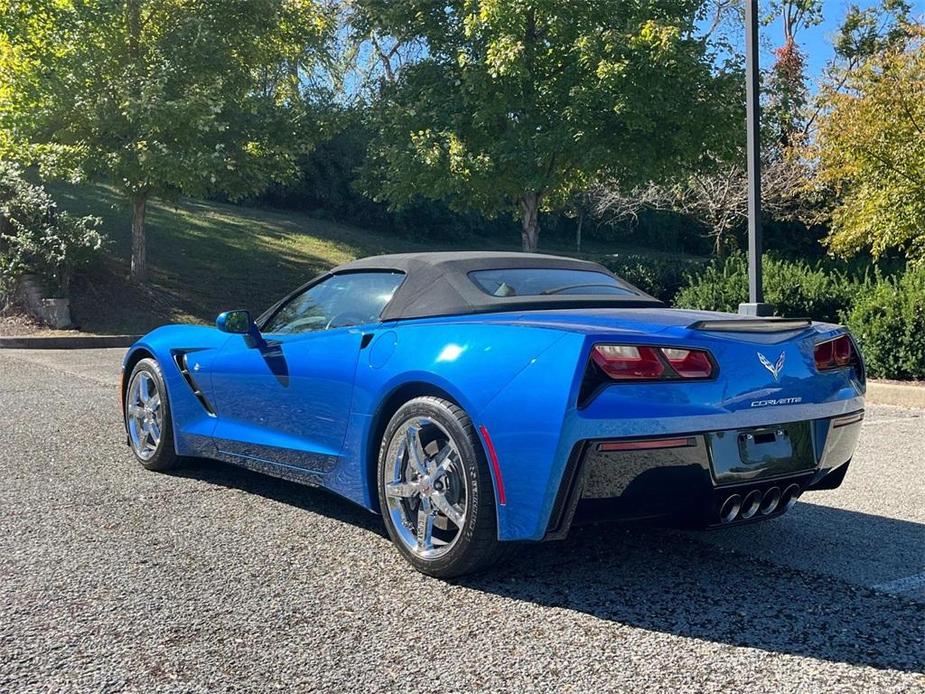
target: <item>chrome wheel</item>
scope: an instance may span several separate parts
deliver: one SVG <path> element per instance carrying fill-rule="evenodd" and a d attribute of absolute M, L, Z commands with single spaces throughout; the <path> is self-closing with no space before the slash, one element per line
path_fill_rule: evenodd
<path fill-rule="evenodd" d="M 160 443 L 163 424 L 162 405 L 157 383 L 152 374 L 146 371 L 138 371 L 130 382 L 127 392 L 125 414 L 131 445 L 136 455 L 144 461 L 150 460 L 156 453 Z"/>
<path fill-rule="evenodd" d="M 428 417 L 413 417 L 402 423 L 395 431 L 387 447 L 384 492 L 391 520 L 400 541 L 412 554 L 425 559 L 435 559 L 447 553 L 457 542 L 466 523 L 469 496 L 465 474 L 458 447 L 449 434 L 440 424 Z"/>

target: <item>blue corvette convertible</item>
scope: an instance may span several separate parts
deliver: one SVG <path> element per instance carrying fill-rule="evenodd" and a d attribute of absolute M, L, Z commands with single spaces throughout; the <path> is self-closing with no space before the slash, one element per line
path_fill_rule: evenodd
<path fill-rule="evenodd" d="M 131 347 L 124 359 L 122 390 L 128 443 L 141 464 L 151 470 L 169 470 L 184 456 L 214 458 L 333 491 L 381 515 L 398 551 L 420 571 L 437 576 L 459 575 L 486 567 L 508 542 L 562 538 L 577 521 L 611 519 L 721 528 L 773 518 L 787 511 L 804 491 L 836 488 L 842 481 L 857 444 L 864 407 L 865 368 L 853 339 L 842 327 L 803 320 L 769 319 L 671 309 L 594 263 L 561 257 L 510 253 L 421 253 L 366 258 L 336 268 L 302 286 L 255 320 L 243 309 L 220 314 L 215 328 L 176 324 L 154 330 Z"/>

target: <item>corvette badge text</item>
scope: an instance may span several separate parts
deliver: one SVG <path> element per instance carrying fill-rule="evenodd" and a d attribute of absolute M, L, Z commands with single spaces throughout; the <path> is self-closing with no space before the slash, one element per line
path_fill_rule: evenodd
<path fill-rule="evenodd" d="M 754 408 L 770 406 L 789 405 L 801 403 L 803 399 L 802 397 L 792 397 L 788 398 L 771 399 L 751 401 L 750 407 Z"/>

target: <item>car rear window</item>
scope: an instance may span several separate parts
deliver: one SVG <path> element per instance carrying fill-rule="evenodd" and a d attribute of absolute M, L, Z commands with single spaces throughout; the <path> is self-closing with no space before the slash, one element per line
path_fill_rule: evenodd
<path fill-rule="evenodd" d="M 469 277 L 479 289 L 492 296 L 499 297 L 557 295 L 640 295 L 629 286 L 612 276 L 591 270 L 579 270 L 556 268 L 512 268 L 506 269 L 479 270 L 468 273 Z"/>

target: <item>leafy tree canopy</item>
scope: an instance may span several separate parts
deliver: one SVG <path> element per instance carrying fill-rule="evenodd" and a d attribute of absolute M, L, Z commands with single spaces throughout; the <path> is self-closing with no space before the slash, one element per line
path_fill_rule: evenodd
<path fill-rule="evenodd" d="M 148 195 L 203 194 L 220 189 L 234 196 L 255 192 L 271 180 L 293 174 L 295 156 L 315 139 L 316 123 L 304 97 L 301 77 L 317 60 L 333 27 L 327 9 L 315 0 L 0 0 L 0 147 L 26 161 L 38 163 L 45 173 L 76 178 L 101 176 L 116 182 L 133 201 L 133 276 L 144 279 L 144 205 Z"/>
<path fill-rule="evenodd" d="M 819 181 L 832 187 L 836 195 L 829 245 L 837 253 L 852 254 L 869 249 L 876 258 L 891 249 L 898 249 L 914 260 L 925 261 L 925 28 L 906 27 L 912 38 L 902 47 L 893 42 L 844 76 L 844 89 L 824 92 L 826 109 L 821 116 L 815 152 L 818 157 Z"/>
<path fill-rule="evenodd" d="M 643 0 L 631 4 L 614 0 L 459 0 L 439 4 L 420 0 L 357 0 L 358 30 L 421 46 L 420 56 L 384 84 L 374 112 L 376 134 L 364 176 L 368 191 L 397 205 L 419 196 L 448 199 L 458 208 L 474 208 L 488 214 L 520 209 L 525 250 L 537 248 L 537 213 L 541 205 L 552 209 L 602 174 L 628 184 L 672 176 L 737 143 L 733 133 L 741 118 L 740 75 L 717 67 L 705 41 L 696 37 L 696 22 L 702 3 L 693 1 Z"/>

